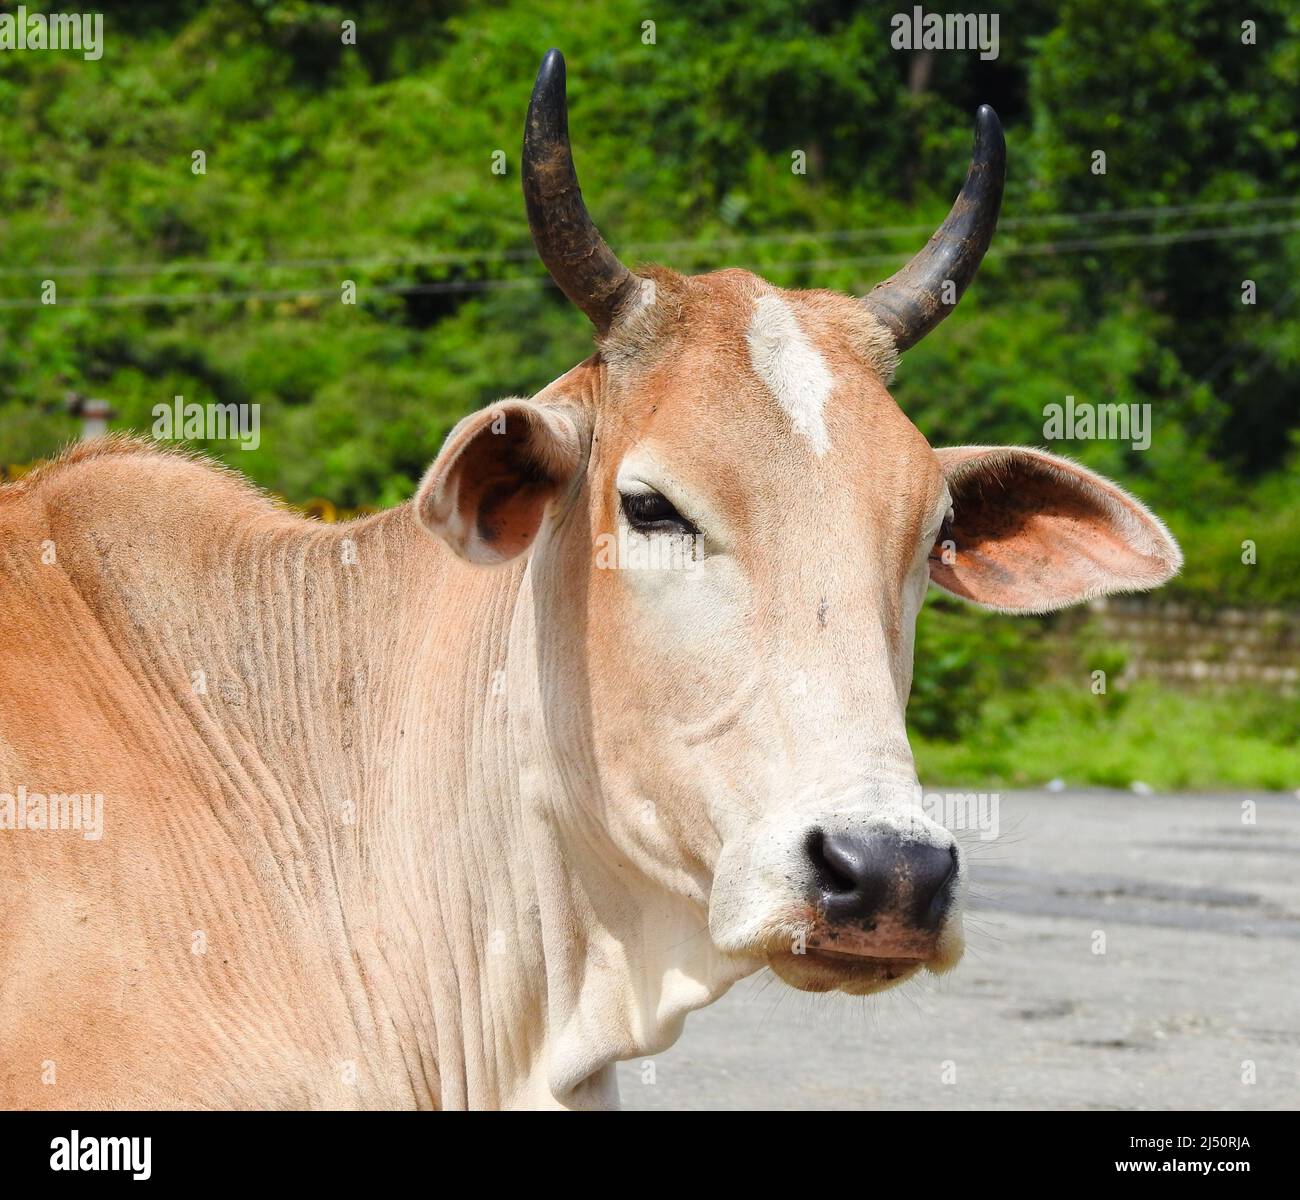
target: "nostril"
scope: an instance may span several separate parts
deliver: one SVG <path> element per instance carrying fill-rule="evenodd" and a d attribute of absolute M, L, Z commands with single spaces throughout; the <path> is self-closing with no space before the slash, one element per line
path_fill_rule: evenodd
<path fill-rule="evenodd" d="M 827 834 L 815 828 L 806 837 L 804 846 L 812 871 L 811 899 L 832 924 L 846 922 L 867 923 L 887 904 L 891 887 L 893 859 L 889 844 L 876 836 L 867 837 L 838 833 Z"/>
<path fill-rule="evenodd" d="M 841 894 L 854 892 L 858 885 L 852 872 L 851 865 L 843 861 L 843 856 L 837 853 L 833 845 L 828 847 L 825 833 L 820 829 L 812 829 L 804 842 L 806 854 L 813 866 L 816 886 L 825 894 Z"/>
<path fill-rule="evenodd" d="M 918 896 L 925 904 L 927 916 L 932 920 L 942 915 L 951 900 L 952 884 L 958 871 L 959 857 L 955 843 L 950 845 L 946 854 L 940 859 L 935 855 L 928 879 L 924 878 L 927 872 L 918 870 L 917 890 Z"/>
<path fill-rule="evenodd" d="M 809 870 L 808 899 L 820 910 L 828 924 L 850 924 L 874 931 L 882 914 L 892 913 L 899 921 L 918 930 L 937 930 L 953 898 L 954 883 L 960 868 L 959 850 L 953 841 L 938 845 L 901 838 L 892 831 L 863 833 L 829 832 L 814 826 L 804 837 L 803 845 Z"/>

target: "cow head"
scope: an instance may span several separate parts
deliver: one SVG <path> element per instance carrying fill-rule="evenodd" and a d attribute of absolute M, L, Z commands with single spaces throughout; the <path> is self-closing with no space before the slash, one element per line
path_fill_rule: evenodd
<path fill-rule="evenodd" d="M 593 793 L 557 819 L 584 862 L 594 844 L 613 846 L 610 872 L 639 877 L 693 905 L 715 951 L 733 962 L 770 964 L 785 981 L 809 991 L 873 992 L 924 968 L 942 972 L 960 958 L 966 867 L 952 834 L 923 815 L 903 718 L 911 684 L 914 624 L 929 583 L 988 608 L 1036 614 L 1107 593 L 1156 587 L 1179 569 L 1180 552 L 1159 521 L 1121 488 L 1072 463 L 1033 449 L 982 447 L 933 450 L 886 390 L 900 354 L 941 321 L 974 275 L 996 224 L 1004 171 L 1004 139 L 992 109 L 979 109 L 973 164 L 949 217 L 914 260 L 864 298 L 778 288 L 740 269 L 687 278 L 658 268 L 632 273 L 600 238 L 581 200 L 568 143 L 563 60 L 554 50 L 544 60 L 530 107 L 524 149 L 524 185 L 534 243 L 556 282 L 595 324 L 600 351 L 531 400 L 507 400 L 466 419 L 452 434 L 418 490 L 418 517 L 466 560 L 490 565 L 531 553 L 528 571 L 542 643 L 541 693 L 563 774 Z"/>

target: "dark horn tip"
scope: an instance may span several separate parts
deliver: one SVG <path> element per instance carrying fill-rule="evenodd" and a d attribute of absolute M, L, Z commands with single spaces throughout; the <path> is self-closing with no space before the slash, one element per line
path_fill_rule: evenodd
<path fill-rule="evenodd" d="M 558 73 L 559 81 L 563 84 L 565 69 L 565 60 L 561 51 L 556 48 L 552 48 L 547 51 L 542 60 L 538 70 L 536 84 L 541 85 L 544 81 L 548 81 Z"/>
<path fill-rule="evenodd" d="M 564 57 L 558 49 L 551 48 L 543 57 L 536 76 L 529 107 L 530 122 L 535 113 L 543 117 L 544 127 L 559 124 L 567 109 L 566 94 L 566 70 Z"/>
<path fill-rule="evenodd" d="M 989 104 L 981 104 L 977 109 L 975 118 L 976 134 L 976 154 L 994 154 L 1005 156 L 1005 141 L 1002 124 L 994 109 Z"/>

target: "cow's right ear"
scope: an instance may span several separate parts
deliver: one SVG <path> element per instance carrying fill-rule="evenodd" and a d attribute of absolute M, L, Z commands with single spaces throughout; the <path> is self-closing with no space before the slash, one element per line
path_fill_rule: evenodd
<path fill-rule="evenodd" d="M 454 427 L 420 484 L 414 501 L 418 521 L 462 558 L 476 564 L 495 564 L 514 558 L 531 546 L 542 524 L 548 503 L 567 489 L 582 461 L 582 439 L 578 425 L 571 413 L 520 399 L 506 399 L 467 417 Z"/>
<path fill-rule="evenodd" d="M 939 588 L 988 608 L 1011 613 L 1042 613 L 1107 594 L 1147 590 L 1168 581 L 1182 566 L 1181 550 L 1160 521 L 1138 501 L 1110 481 L 1070 461 L 1039 450 L 1013 447 L 956 447 L 936 450 L 953 500 L 952 518 L 930 557 L 930 578 Z"/>

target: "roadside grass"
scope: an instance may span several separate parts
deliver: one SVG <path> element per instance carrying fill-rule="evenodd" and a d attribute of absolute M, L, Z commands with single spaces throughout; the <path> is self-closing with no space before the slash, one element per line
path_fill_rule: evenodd
<path fill-rule="evenodd" d="M 938 736 L 912 729 L 912 743 L 920 776 L 926 784 L 970 784 L 973 780 L 1003 786 L 1039 786 L 1056 778 L 1068 785 L 1127 787 L 1138 781 L 1160 790 L 1225 788 L 1300 790 L 1300 699 L 1251 690 L 1217 693 L 1183 693 L 1149 682 L 1095 696 L 1088 688 L 1048 681 L 1007 697 L 986 697 L 976 713 L 967 712 L 959 736 Z"/>

